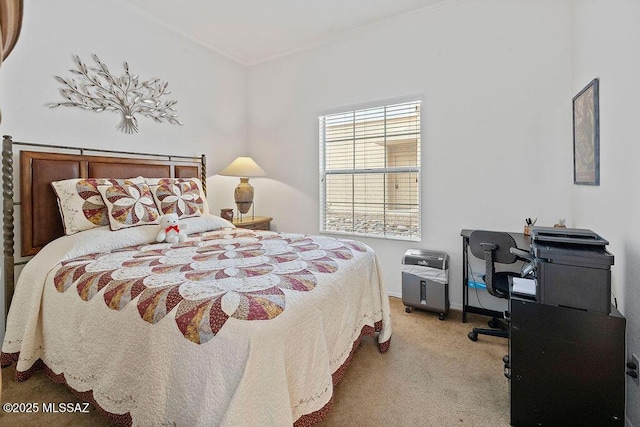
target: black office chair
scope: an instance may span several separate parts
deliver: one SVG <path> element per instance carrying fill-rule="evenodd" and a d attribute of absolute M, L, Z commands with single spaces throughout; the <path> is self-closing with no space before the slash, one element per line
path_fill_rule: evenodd
<path fill-rule="evenodd" d="M 474 256 L 485 260 L 485 273 L 483 277 L 488 292 L 492 295 L 499 298 L 508 298 L 509 294 L 509 277 L 520 277 L 520 273 L 503 271 L 496 272 L 495 267 L 495 263 L 506 264 L 511 264 L 520 259 L 525 259 L 509 251 L 512 248 L 517 248 L 517 244 L 511 235 L 505 232 L 500 232 L 480 230 L 475 230 L 470 234 L 469 241 L 469 248 Z M 467 336 L 473 341 L 477 341 L 479 333 L 480 334 L 509 338 L 508 324 L 502 318 L 493 317 L 487 324 L 492 329 L 474 328 Z"/>

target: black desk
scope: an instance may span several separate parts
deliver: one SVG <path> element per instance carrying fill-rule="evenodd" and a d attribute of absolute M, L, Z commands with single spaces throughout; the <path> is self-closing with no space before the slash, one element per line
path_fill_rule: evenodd
<path fill-rule="evenodd" d="M 468 229 L 464 229 L 461 231 L 462 241 L 462 247 L 463 289 L 462 323 L 466 323 L 466 313 L 468 312 L 487 316 L 500 318 L 503 317 L 503 313 L 474 306 L 468 305 L 468 281 L 469 277 L 468 266 L 468 250 L 469 236 L 473 230 Z M 522 233 L 516 233 L 508 232 L 514 239 L 518 248 L 528 251 L 530 250 L 530 236 Z"/>
<path fill-rule="evenodd" d="M 623 426 L 625 417 L 625 318 L 612 306 L 610 315 L 557 306 L 547 305 L 512 295 L 509 302 L 510 320 L 509 357 L 504 372 L 510 380 L 511 425 L 515 427 L 534 426 Z"/>

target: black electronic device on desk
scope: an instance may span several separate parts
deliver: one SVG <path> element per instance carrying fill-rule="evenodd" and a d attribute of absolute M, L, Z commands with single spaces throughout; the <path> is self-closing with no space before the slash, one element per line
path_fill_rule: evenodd
<path fill-rule="evenodd" d="M 536 296 L 537 303 L 567 307 L 608 314 L 610 312 L 611 276 L 610 268 L 614 261 L 614 256 L 605 249 L 609 242 L 591 230 L 581 229 L 542 227 L 533 227 L 531 231 L 531 248 L 534 259 L 533 263 L 537 285 Z"/>

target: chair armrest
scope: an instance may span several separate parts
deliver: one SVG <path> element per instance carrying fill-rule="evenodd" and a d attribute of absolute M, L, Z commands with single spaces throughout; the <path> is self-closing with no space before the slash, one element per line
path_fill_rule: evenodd
<path fill-rule="evenodd" d="M 518 248 L 512 247 L 509 250 L 510 253 L 516 255 L 516 257 L 526 261 L 533 261 L 533 257 L 531 253 L 527 251 Z"/>

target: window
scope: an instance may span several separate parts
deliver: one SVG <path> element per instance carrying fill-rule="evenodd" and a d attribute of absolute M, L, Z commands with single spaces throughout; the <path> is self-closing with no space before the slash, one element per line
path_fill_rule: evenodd
<path fill-rule="evenodd" d="M 395 239 L 420 240 L 420 133 L 421 126 L 420 101 L 414 101 L 330 114 L 319 117 L 321 198 L 320 205 L 320 231 Z"/>

